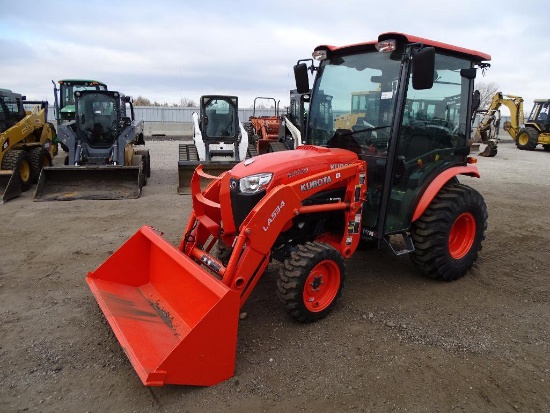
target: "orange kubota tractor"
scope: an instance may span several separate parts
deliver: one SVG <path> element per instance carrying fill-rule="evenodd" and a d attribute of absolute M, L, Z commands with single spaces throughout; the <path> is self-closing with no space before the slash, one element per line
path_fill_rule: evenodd
<path fill-rule="evenodd" d="M 398 254 L 409 253 L 418 270 L 435 279 L 454 280 L 463 276 L 478 258 L 487 227 L 487 207 L 480 193 L 460 182 L 458 176 L 480 177 L 468 146 L 476 67 L 487 67 L 490 55 L 401 33 L 384 33 L 375 41 L 340 47 L 318 46 L 312 55 L 320 62 L 312 91 L 306 130 L 306 144 L 291 151 L 269 153 L 247 159 L 217 177 L 206 175 L 198 165 L 191 182 L 193 209 L 177 249 L 163 239 L 159 232 L 145 225 L 95 271 L 89 273 L 86 281 L 144 385 L 155 386 L 166 384 L 212 385 L 231 377 L 234 372 L 239 312 L 272 259 L 284 262 L 277 284 L 279 297 L 292 318 L 307 323 L 328 315 L 341 293 L 346 274 L 345 260 L 352 257 L 361 239 L 377 242 Z M 359 118 L 349 129 L 335 129 L 333 112 L 349 112 L 352 91 L 371 91 L 370 97 L 378 94 L 378 105 L 371 105 L 366 120 Z M 301 94 L 309 89 L 306 63 L 295 66 L 297 89 Z M 420 113 L 425 101 L 434 106 L 427 115 Z M 200 186 L 201 176 L 213 180 L 203 191 Z"/>
<path fill-rule="evenodd" d="M 274 98 L 266 97 L 258 97 L 254 98 L 253 115 L 249 118 L 249 122 L 243 124 L 248 134 L 250 143 L 256 147 L 256 154 L 262 154 L 289 149 L 285 142 L 280 141 L 280 134 L 282 119 L 279 115 L 279 107 L 278 103 Z M 273 110 L 273 115 L 257 115 L 258 107 L 257 109 L 257 100 L 263 101 L 272 102 L 271 106 Z"/>

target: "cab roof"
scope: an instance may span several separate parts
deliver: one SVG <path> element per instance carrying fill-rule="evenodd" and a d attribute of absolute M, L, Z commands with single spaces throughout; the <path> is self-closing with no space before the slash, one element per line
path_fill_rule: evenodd
<path fill-rule="evenodd" d="M 318 46 L 315 50 L 322 49 L 327 49 L 332 52 L 350 52 L 373 48 L 376 43 L 383 40 L 396 39 L 398 43 L 402 44 L 415 43 L 421 43 L 427 46 L 433 46 L 439 51 L 445 51 L 461 57 L 465 57 L 478 62 L 487 61 L 491 61 L 491 56 L 485 53 L 448 44 L 420 37 L 398 32 L 387 32 L 379 35 L 377 40 L 349 45 L 344 46 L 322 45 Z"/>
<path fill-rule="evenodd" d="M 98 84 L 103 86 L 107 86 L 106 84 L 100 81 L 88 79 L 63 79 L 58 81 L 59 84 L 65 83 L 74 84 L 87 84 L 91 83 Z"/>

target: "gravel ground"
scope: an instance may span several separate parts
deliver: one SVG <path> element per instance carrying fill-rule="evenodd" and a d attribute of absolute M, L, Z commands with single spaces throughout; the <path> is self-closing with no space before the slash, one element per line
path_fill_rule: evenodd
<path fill-rule="evenodd" d="M 1 206 L 0 230 L 0 412 L 256 412 L 305 411 L 362 412 L 550 412 L 550 300 L 548 274 L 550 255 L 550 178 L 550 154 L 540 149 L 532 152 L 518 151 L 509 139 L 502 142 L 497 157 L 478 159 L 482 179 L 462 178 L 485 196 L 489 212 L 489 229 L 480 258 L 466 277 L 451 283 L 434 282 L 419 275 L 406 256 L 396 257 L 386 250 L 360 250 L 347 262 L 348 278 L 342 301 L 328 318 L 307 326 L 291 321 L 275 296 L 277 265 L 271 265 L 243 308 L 247 316 L 240 320 L 235 377 L 213 387 L 166 386 L 154 389 L 143 387 L 83 279 L 144 224 L 163 230 L 168 241 L 176 245 L 191 210 L 190 197 L 176 194 L 178 141 L 148 142 L 152 157 L 152 175 L 138 200 L 119 201 L 32 202 L 31 191 Z"/>

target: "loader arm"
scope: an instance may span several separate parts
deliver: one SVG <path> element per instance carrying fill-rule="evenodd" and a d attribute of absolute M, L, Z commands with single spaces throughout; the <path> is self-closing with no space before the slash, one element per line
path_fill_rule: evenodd
<path fill-rule="evenodd" d="M 483 120 L 478 127 L 478 131 L 489 126 L 491 119 L 490 115 L 498 110 L 503 104 L 510 112 L 511 118 L 509 122 L 505 122 L 504 126 L 504 130 L 509 133 L 511 137 L 515 140 L 520 128 L 524 123 L 523 100 L 521 97 L 512 95 L 505 95 L 498 91 L 493 97 L 490 105 L 487 111 L 487 115 Z"/>
<path fill-rule="evenodd" d="M 219 195 L 223 188 L 229 188 L 229 174 L 225 173 L 217 177 L 206 175 L 201 166 L 197 167 L 191 182 L 193 205 L 193 211 L 179 246 L 180 250 L 192 258 L 199 264 L 208 268 L 228 287 L 240 293 L 242 306 L 267 266 L 271 255 L 271 249 L 280 233 L 291 227 L 293 218 L 302 214 L 331 211 L 344 211 L 347 227 L 341 235 L 331 234 L 321 235 L 322 241 L 331 245 L 347 259 L 351 256 L 359 243 L 361 207 L 365 197 L 366 190 L 365 165 L 364 161 L 357 161 L 349 165 L 309 176 L 291 183 L 280 185 L 267 192 L 266 196 L 254 207 L 240 226 L 233 242 L 233 250 L 226 267 L 209 252 L 223 231 L 221 223 L 222 212 L 219 202 Z M 303 205 L 303 201 L 315 194 L 327 189 L 329 187 L 345 187 L 345 197 L 341 200 L 324 204 L 310 205 Z M 214 179 L 215 181 L 200 193 L 200 177 Z"/>

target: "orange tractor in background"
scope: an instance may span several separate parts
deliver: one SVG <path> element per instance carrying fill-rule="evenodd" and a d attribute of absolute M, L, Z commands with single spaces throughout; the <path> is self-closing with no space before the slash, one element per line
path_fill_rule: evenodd
<path fill-rule="evenodd" d="M 371 241 L 400 255 L 408 253 L 418 270 L 431 278 L 449 281 L 464 276 L 476 260 L 486 233 L 488 212 L 483 198 L 476 190 L 462 183 L 462 177 L 480 177 L 474 159 L 469 156 L 470 117 L 480 102 L 474 99 L 474 82 L 478 68 L 488 67 L 489 54 L 400 33 L 383 33 L 376 40 L 342 47 L 324 45 L 314 49 L 313 56 L 318 62 L 305 129 L 306 144 L 293 150 L 268 153 L 244 160 L 219 176 L 206 175 L 199 164 L 191 180 L 192 211 L 178 247 L 171 246 L 156 229 L 145 226 L 85 279 L 143 384 L 155 387 L 166 384 L 213 385 L 234 375 L 239 312 L 272 259 L 282 262 L 276 292 L 290 316 L 301 322 L 312 322 L 328 315 L 341 295 L 346 275 L 345 260 L 352 257 L 361 239 Z M 350 97 L 357 89 L 378 100 L 368 108 L 368 124 L 362 119 L 345 129 L 336 129 L 334 113 L 343 114 L 350 111 Z M 309 92 L 308 67 L 303 62 L 294 67 L 298 94 Z M 422 117 L 412 116 L 410 109 L 429 105 L 434 109 Z M 212 181 L 203 191 L 200 185 L 201 177 Z"/>
<path fill-rule="evenodd" d="M 270 152 L 274 152 L 289 149 L 287 145 L 280 140 L 280 136 L 282 119 L 279 115 L 279 104 L 274 98 L 266 97 L 258 97 L 254 98 L 253 115 L 249 118 L 249 122 L 245 123 L 244 127 L 248 134 L 250 143 L 256 147 L 257 154 L 264 154 Z M 257 100 L 273 102 L 270 109 L 274 111 L 273 115 L 259 116 L 256 115 L 257 109 Z"/>

